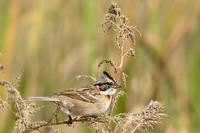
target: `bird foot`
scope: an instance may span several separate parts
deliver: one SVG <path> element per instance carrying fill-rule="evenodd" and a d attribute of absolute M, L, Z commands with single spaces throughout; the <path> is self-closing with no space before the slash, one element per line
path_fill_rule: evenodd
<path fill-rule="evenodd" d="M 71 116 L 69 115 L 68 114 L 69 119 L 66 121 L 64 122 L 69 126 L 71 126 L 73 124 L 73 120 Z"/>

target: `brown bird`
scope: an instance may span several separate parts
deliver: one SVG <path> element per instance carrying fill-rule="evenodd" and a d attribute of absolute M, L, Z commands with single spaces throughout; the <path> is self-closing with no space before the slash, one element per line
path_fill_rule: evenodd
<path fill-rule="evenodd" d="M 65 114 L 72 116 L 97 116 L 107 111 L 111 103 L 112 96 L 118 91 L 116 89 L 121 87 L 108 72 L 104 71 L 103 71 L 100 77 L 94 84 L 83 87 L 82 88 L 65 90 L 61 92 L 56 93 L 50 97 L 31 97 L 27 100 L 32 101 L 47 101 L 52 102 L 58 105 Z"/>

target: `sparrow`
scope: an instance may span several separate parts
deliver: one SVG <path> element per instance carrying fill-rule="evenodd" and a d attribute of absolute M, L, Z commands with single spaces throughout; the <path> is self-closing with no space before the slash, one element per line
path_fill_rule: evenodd
<path fill-rule="evenodd" d="M 31 97 L 27 99 L 30 101 L 45 101 L 52 102 L 58 105 L 62 111 L 68 115 L 69 116 L 97 116 L 100 114 L 105 113 L 108 109 L 111 103 L 112 97 L 117 91 L 117 88 L 121 88 L 121 87 L 109 73 L 105 71 L 103 71 L 100 76 L 95 83 L 92 84 L 85 87 L 78 88 L 76 89 L 70 89 L 66 90 L 56 93 L 49 97 Z"/>

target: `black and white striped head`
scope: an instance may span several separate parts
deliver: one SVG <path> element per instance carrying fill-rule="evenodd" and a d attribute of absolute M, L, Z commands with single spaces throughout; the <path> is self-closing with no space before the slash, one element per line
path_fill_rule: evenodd
<path fill-rule="evenodd" d="M 100 77 L 95 84 L 96 85 L 98 85 L 102 94 L 107 95 L 113 95 L 115 94 L 117 90 L 115 89 L 120 88 L 121 88 L 121 86 L 117 84 L 117 83 L 114 79 L 108 72 L 104 71 L 103 71 Z"/>

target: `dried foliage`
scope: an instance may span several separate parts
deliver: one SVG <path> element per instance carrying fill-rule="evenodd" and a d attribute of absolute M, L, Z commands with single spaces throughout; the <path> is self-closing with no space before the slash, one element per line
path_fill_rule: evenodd
<path fill-rule="evenodd" d="M 76 118 L 71 121 L 76 122 L 80 122 L 84 123 L 88 126 L 100 133 L 111 132 L 121 132 L 126 133 L 131 132 L 133 133 L 137 131 L 147 132 L 160 122 L 162 117 L 166 115 L 164 113 L 163 115 L 164 108 L 159 102 L 155 101 L 151 101 L 149 105 L 148 105 L 146 109 L 140 113 L 135 114 L 133 113 L 125 113 L 119 114 L 115 116 L 111 116 L 104 114 L 100 116 L 96 117 L 84 117 Z M 59 132 L 57 128 L 54 125 L 66 124 L 67 122 L 58 120 L 57 115 L 59 111 L 59 108 L 56 109 L 49 122 L 42 121 L 38 121 L 34 122 L 32 118 L 37 111 L 41 108 L 36 107 L 34 103 L 29 104 L 21 97 L 20 93 L 14 85 L 13 82 L 5 81 L 1 81 L 1 85 L 2 85 L 7 89 L 9 105 L 7 101 L 0 100 L 0 104 L 1 110 L 4 109 L 10 105 L 13 104 L 16 110 L 15 114 L 16 118 L 15 126 L 14 127 L 13 132 L 18 133 L 26 133 L 46 127 L 51 128 L 52 133 L 53 132 Z M 124 95 L 124 91 L 120 91 L 120 92 L 116 98 L 117 98 L 122 95 Z M 111 128 L 113 124 L 115 124 L 115 128 L 113 129 Z"/>
<path fill-rule="evenodd" d="M 112 30 L 113 30 L 117 33 L 116 42 L 116 43 L 118 47 L 121 51 L 122 56 L 134 56 L 135 54 L 135 30 L 138 31 L 135 27 L 129 25 L 129 21 L 127 17 L 125 15 L 121 14 L 121 10 L 118 6 L 117 3 L 112 3 L 108 10 L 108 11 L 105 16 L 104 20 L 102 24 L 103 31 L 106 32 Z M 124 46 L 127 42 L 129 39 L 132 46 L 133 47 L 129 47 L 126 52 L 125 50 L 124 52 Z M 123 63 L 122 61 L 121 63 Z"/>
<path fill-rule="evenodd" d="M 112 67 L 115 69 L 115 74 L 117 71 L 118 75 L 118 80 L 119 82 L 121 78 L 124 84 L 126 88 L 127 87 L 126 82 L 126 75 L 123 71 L 123 69 L 124 61 L 125 57 L 135 56 L 135 31 L 139 32 L 136 27 L 129 25 L 129 21 L 127 17 L 121 13 L 121 8 L 118 7 L 117 3 L 111 3 L 111 4 L 106 14 L 102 23 L 102 28 L 105 33 L 112 30 L 113 31 L 116 33 L 116 45 L 119 49 L 121 54 L 120 58 L 120 62 L 116 67 L 113 62 L 114 61 L 109 60 L 109 61 L 104 60 L 101 62 L 99 63 L 102 64 L 97 66 L 99 66 L 99 68 L 103 63 L 108 63 Z M 131 44 L 130 46 L 128 45 Z"/>
<path fill-rule="evenodd" d="M 117 105 L 118 101 L 118 99 L 122 96 L 126 95 L 127 97 L 127 95 L 124 91 L 120 90 L 122 91 L 118 91 L 116 94 L 116 95 L 113 96 L 112 102 L 110 107 L 109 114 L 111 117 L 112 113 Z"/>
<path fill-rule="evenodd" d="M 119 97 L 127 93 L 123 91 L 119 91 L 112 100 L 112 102 L 109 113 L 94 117 L 78 117 L 71 120 L 72 123 L 80 122 L 84 123 L 93 129 L 97 132 L 102 133 L 112 132 L 121 133 L 147 132 L 161 122 L 161 118 L 164 116 L 163 112 L 164 108 L 159 102 L 155 101 L 151 101 L 147 107 L 140 113 L 125 113 L 119 114 L 115 116 L 112 115 L 113 110 L 117 103 Z M 52 115 L 48 122 L 42 120 L 40 121 L 33 121 L 34 114 L 38 112 L 41 107 L 36 107 L 34 103 L 29 103 L 24 99 L 22 97 L 18 89 L 17 85 L 20 80 L 21 75 L 14 81 L 0 81 L 0 85 L 6 87 L 7 95 L 7 100 L 2 100 L 0 97 L 0 110 L 3 110 L 13 104 L 15 108 L 15 114 L 16 118 L 15 125 L 12 132 L 19 133 L 26 133 L 37 130 L 37 131 L 41 132 L 40 129 L 48 127 L 51 128 L 51 132 L 59 133 L 59 130 L 54 126 L 57 125 L 64 124 L 71 125 L 71 123 L 64 121 L 59 121 L 58 113 L 60 110 L 58 107 Z M 119 76 L 118 80 L 122 79 L 126 87 L 126 75 L 123 71 L 124 59 L 126 57 L 135 56 L 135 30 L 138 30 L 134 27 L 129 25 L 129 22 L 127 17 L 121 14 L 121 10 L 116 3 L 112 3 L 106 15 L 102 25 L 104 32 L 106 32 L 110 30 L 114 30 L 117 34 L 116 39 L 116 46 L 120 49 L 121 55 L 121 59 L 119 65 L 116 66 L 112 60 L 104 60 L 99 63 L 98 67 L 105 63 L 110 65 L 114 70 L 115 73 Z M 76 79 L 85 78 L 89 78 L 96 81 L 96 78 L 93 76 L 84 75 L 80 75 L 76 77 Z M 128 40 L 130 40 L 131 46 L 125 49 L 125 45 L 127 45 Z M 3 65 L 0 65 L 0 70 L 3 70 Z M 116 127 L 112 128 L 113 124 Z"/>
<path fill-rule="evenodd" d="M 117 79 L 118 83 L 121 79 L 125 87 L 127 87 L 126 78 L 127 76 L 123 70 L 123 68 L 125 57 L 135 56 L 135 30 L 137 31 L 136 27 L 129 25 L 129 21 L 127 17 L 121 13 L 121 9 L 118 7 L 117 3 L 111 3 L 111 4 L 108 10 L 102 23 L 102 27 L 104 32 L 107 32 L 113 30 L 116 34 L 116 45 L 119 49 L 121 54 L 120 55 L 120 62 L 117 66 L 115 65 L 116 63 L 111 60 L 104 60 L 99 63 L 98 67 L 100 67 L 103 63 L 107 63 L 108 64 L 113 68 L 115 73 L 117 73 Z M 109 114 L 111 114 L 113 110 L 114 107 L 112 106 L 116 105 L 116 103 L 117 101 L 115 97 L 119 97 L 117 93 L 112 101 L 111 108 Z M 128 44 L 130 43 L 131 45 Z"/>
<path fill-rule="evenodd" d="M 163 105 L 156 101 L 151 101 L 149 104 L 142 112 L 138 113 L 122 113 L 115 116 L 110 116 L 106 115 L 100 116 L 99 117 L 88 122 L 91 128 L 92 127 L 93 128 L 99 133 L 115 132 L 118 133 L 130 133 L 143 132 L 147 133 L 148 132 L 161 122 L 162 118 L 166 116 L 163 112 L 164 110 L 164 109 Z M 115 128 L 113 129 L 111 129 L 111 125 L 114 124 L 115 124 Z"/>
<path fill-rule="evenodd" d="M 137 131 L 144 132 L 149 132 L 149 129 L 153 129 L 155 126 L 161 122 L 161 120 L 165 114 L 163 114 L 164 108 L 159 102 L 155 101 L 151 101 L 147 107 L 140 113 L 135 114 L 133 113 L 120 114 L 115 117 L 117 125 L 115 129 L 115 132 L 121 132 L 126 133 L 131 132 L 133 133 Z"/>
<path fill-rule="evenodd" d="M 7 92 L 7 97 L 8 101 L 3 101 L 1 105 L 0 103 L 1 110 L 10 105 L 14 105 L 15 110 L 16 110 L 15 114 L 16 118 L 15 125 L 13 131 L 14 132 L 18 133 L 22 133 L 26 131 L 29 128 L 31 128 L 41 123 L 42 122 L 33 122 L 32 119 L 33 115 L 40 109 L 36 107 L 34 103 L 29 103 L 28 105 L 22 97 L 21 97 L 20 93 L 17 89 L 17 85 L 16 81 L 11 82 L 9 81 L 2 81 L 1 80 L 0 85 L 5 87 Z M 18 78 L 19 80 L 19 77 Z"/>
<path fill-rule="evenodd" d="M 114 63 L 110 60 L 101 60 L 103 61 L 99 62 L 98 67 L 99 67 L 103 66 L 101 65 L 105 63 L 110 65 L 114 70 L 114 73 L 117 73 L 117 69 Z"/>
<path fill-rule="evenodd" d="M 7 101 L 3 100 L 2 99 L 0 96 L 0 111 L 4 111 L 5 109 L 9 107 L 9 105 Z"/>

